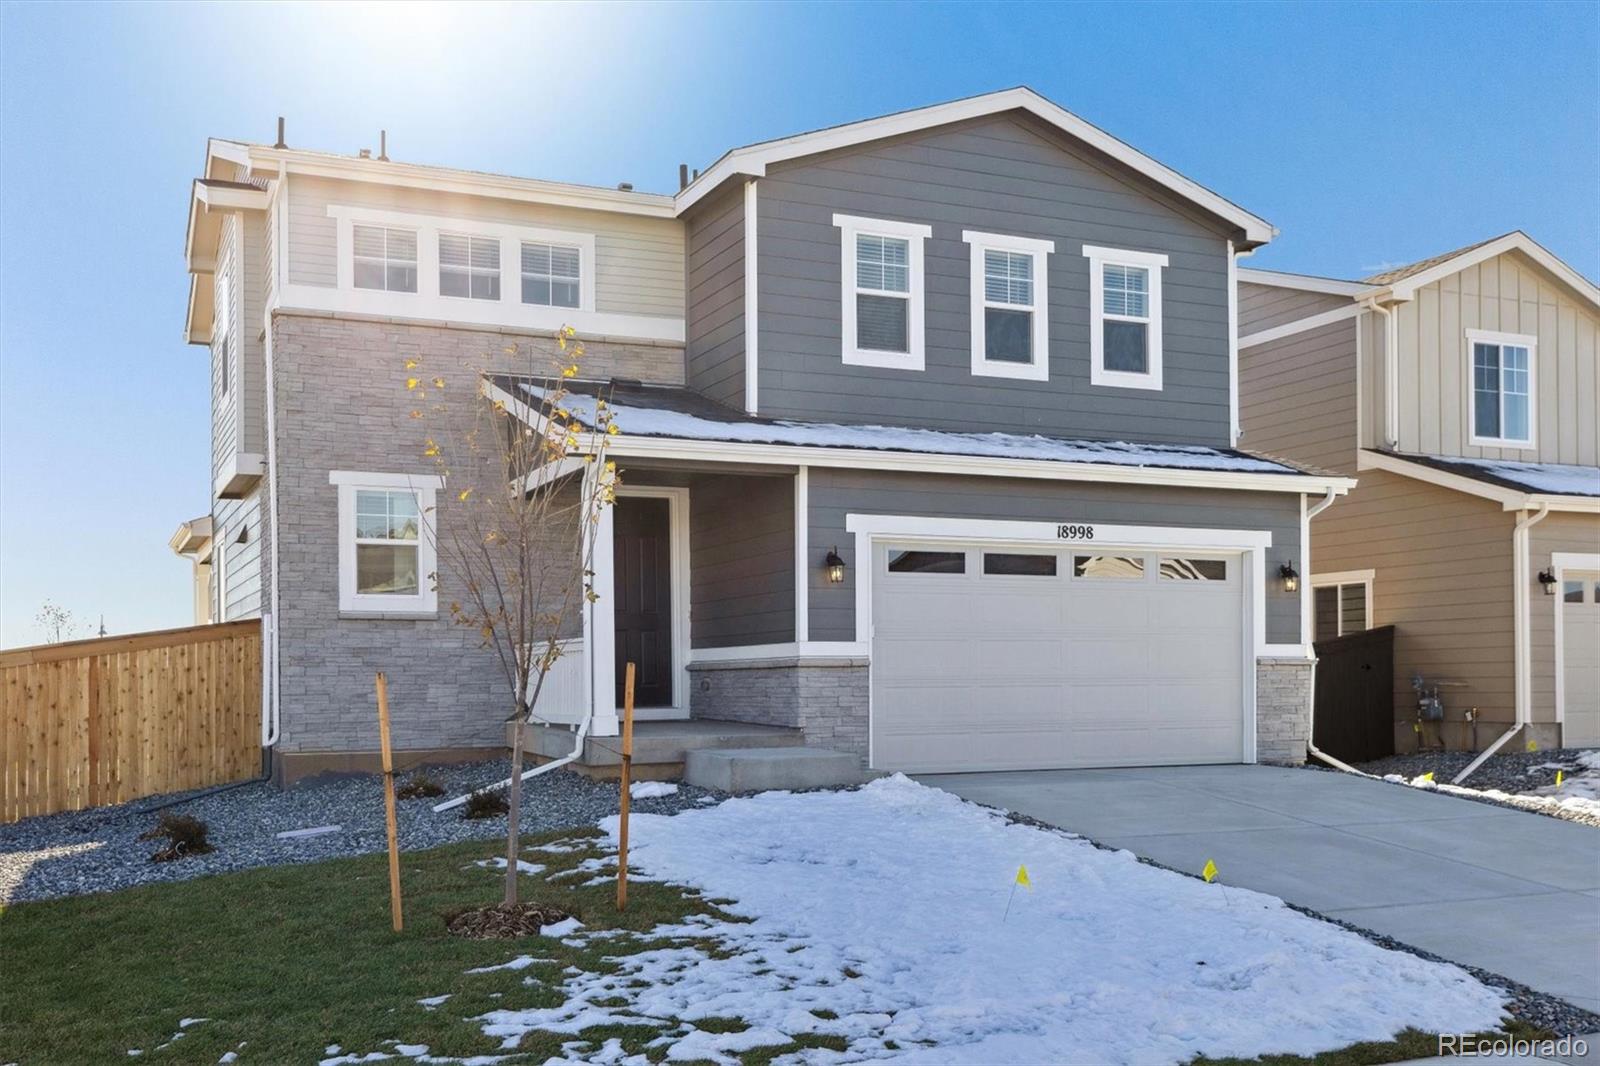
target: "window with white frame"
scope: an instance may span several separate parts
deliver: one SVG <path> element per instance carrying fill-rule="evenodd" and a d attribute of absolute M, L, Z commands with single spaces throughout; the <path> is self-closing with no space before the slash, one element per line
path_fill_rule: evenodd
<path fill-rule="evenodd" d="M 1537 337 L 1526 335 L 1468 330 L 1469 385 L 1472 420 L 1469 440 L 1472 445 L 1496 447 L 1533 447 L 1535 412 L 1533 400 Z"/>
<path fill-rule="evenodd" d="M 355 224 L 352 228 L 353 283 L 358 288 L 395 292 L 416 293 L 418 285 L 417 232 L 411 229 Z"/>
<path fill-rule="evenodd" d="M 1311 581 L 1312 595 L 1313 641 L 1323 641 L 1367 630 L 1372 627 L 1372 596 L 1373 574 L 1370 570 L 1354 572 L 1314 576 Z"/>
<path fill-rule="evenodd" d="M 1097 385 L 1160 390 L 1163 382 L 1162 293 L 1162 271 L 1169 263 L 1166 255 L 1085 245 L 1082 253 L 1090 260 L 1091 383 Z"/>
<path fill-rule="evenodd" d="M 970 245 L 971 281 L 971 371 L 976 375 L 1042 380 L 1048 379 L 1048 287 L 1047 256 L 1054 251 L 1054 242 L 964 230 L 962 239 Z"/>
<path fill-rule="evenodd" d="M 520 246 L 521 268 L 521 299 L 524 304 L 556 307 L 575 308 L 580 307 L 581 263 L 581 250 L 576 246 L 539 242 L 523 241 Z"/>
<path fill-rule="evenodd" d="M 931 227 L 926 225 L 834 215 L 834 225 L 841 229 L 842 325 L 842 358 L 846 364 L 917 370 L 924 369 L 924 305 L 923 242 L 931 236 Z"/>
<path fill-rule="evenodd" d="M 234 338 L 232 306 L 233 292 L 231 268 L 219 272 L 217 279 L 214 315 L 220 394 L 225 400 L 231 391 L 233 374 Z"/>
<path fill-rule="evenodd" d="M 501 291 L 500 264 L 500 243 L 498 238 L 447 233 L 439 233 L 439 290 L 441 296 L 487 300 L 499 300 Z"/>
<path fill-rule="evenodd" d="M 437 609 L 435 581 L 436 553 L 434 512 L 437 489 L 443 484 L 440 476 L 333 471 L 329 482 L 337 487 L 339 514 L 339 599 L 341 612 L 361 614 L 432 615 Z"/>

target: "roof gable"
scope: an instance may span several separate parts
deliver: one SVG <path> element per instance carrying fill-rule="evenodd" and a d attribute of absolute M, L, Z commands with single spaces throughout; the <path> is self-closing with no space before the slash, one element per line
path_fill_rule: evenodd
<path fill-rule="evenodd" d="M 1510 252 L 1520 253 L 1596 308 L 1600 310 L 1600 288 L 1520 230 L 1506 234 L 1367 279 L 1372 288 L 1366 295 L 1381 300 L 1410 300 L 1417 290 L 1473 266 Z"/>
<path fill-rule="evenodd" d="M 680 215 L 734 176 L 762 177 L 770 164 L 971 119 L 1013 111 L 1026 112 L 1067 135 L 1112 158 L 1148 180 L 1245 232 L 1245 245 L 1263 245 L 1277 233 L 1271 224 L 1026 88 L 1015 88 L 745 146 L 729 151 L 676 196 L 676 209 Z"/>

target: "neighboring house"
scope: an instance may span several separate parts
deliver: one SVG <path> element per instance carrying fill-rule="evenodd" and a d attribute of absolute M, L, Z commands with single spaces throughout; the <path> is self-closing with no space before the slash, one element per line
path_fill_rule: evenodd
<path fill-rule="evenodd" d="M 615 734 L 621 660 L 639 662 L 641 718 L 702 718 L 785 726 L 886 770 L 948 770 L 1304 759 L 1309 698 L 1309 590 L 1284 577 L 1302 571 L 1306 506 L 1353 483 L 1236 451 L 1234 258 L 1273 237 L 1269 224 L 1024 88 L 734 149 L 671 196 L 579 186 L 213 139 L 190 209 L 188 340 L 210 346 L 214 405 L 213 581 L 218 619 L 268 614 L 267 714 L 280 778 L 374 764 L 373 672 L 388 672 L 398 748 L 442 758 L 481 755 L 504 744 L 502 680 L 479 641 L 440 612 L 460 580 L 445 568 L 433 592 L 430 525 L 453 519 L 400 386 L 402 359 L 482 370 L 485 390 L 515 411 L 533 383 L 493 372 L 485 355 L 571 324 L 588 347 L 574 411 L 609 388 L 622 432 L 612 446 L 624 489 L 605 517 L 594 566 L 600 590 L 537 713 Z M 356 539 L 357 515 L 380 510 L 397 534 L 382 546 Z M 361 565 L 382 552 L 383 576 Z"/>
<path fill-rule="evenodd" d="M 1255 450 L 1359 478 L 1358 488 L 1314 519 L 1311 560 L 1315 641 L 1381 625 L 1395 626 L 1396 741 L 1401 751 L 1440 741 L 1453 748 L 1484 749 L 1525 725 L 1517 746 L 1600 746 L 1600 373 L 1600 289 L 1523 234 L 1516 232 L 1356 282 L 1246 269 L 1239 270 L 1240 389 L 1245 444 Z M 1439 686 L 1445 709 L 1443 723 L 1420 722 L 1413 679 Z"/>
<path fill-rule="evenodd" d="M 182 523 L 169 541 L 169 545 L 175 553 L 191 562 L 192 568 L 191 588 L 192 594 L 193 625 L 205 625 L 219 619 L 214 609 L 216 590 L 212 580 L 213 547 L 211 534 L 212 518 L 206 515 Z"/>

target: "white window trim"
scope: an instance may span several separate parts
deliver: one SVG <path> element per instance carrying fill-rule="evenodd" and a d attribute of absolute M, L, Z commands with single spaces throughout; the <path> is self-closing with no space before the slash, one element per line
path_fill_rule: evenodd
<path fill-rule="evenodd" d="M 587 232 L 498 223 L 333 203 L 325 209 L 336 225 L 336 294 L 324 288 L 320 291 L 336 298 L 331 309 L 392 317 L 553 329 L 570 324 L 588 335 L 682 338 L 681 320 L 641 315 L 596 312 L 596 234 Z M 353 225 L 358 224 L 415 230 L 418 243 L 418 291 L 414 293 L 355 288 Z M 441 233 L 499 240 L 501 289 L 499 300 L 443 296 L 439 286 L 439 238 Z M 575 308 L 521 303 L 521 243 L 525 241 L 576 247 L 580 254 L 579 305 Z M 316 286 L 296 285 L 284 297 L 318 309 L 331 302 L 326 297 L 318 298 Z"/>
<path fill-rule="evenodd" d="M 219 367 L 220 385 L 220 395 L 223 400 L 230 399 L 236 387 L 233 353 L 234 341 L 234 330 L 233 326 L 234 274 L 231 260 L 218 271 L 217 286 L 221 299 L 217 299 L 214 319 L 217 324 L 217 342 L 220 349 Z"/>
<path fill-rule="evenodd" d="M 342 616 L 389 618 L 434 617 L 437 613 L 437 592 L 435 586 L 437 563 L 436 528 L 436 492 L 445 482 L 440 475 L 335 471 L 329 472 L 329 482 L 338 489 L 339 610 Z M 360 489 L 379 490 L 409 489 L 417 493 L 419 517 L 418 558 L 418 594 L 413 596 L 359 594 L 356 590 L 356 548 L 355 525 L 356 493 Z"/>
<path fill-rule="evenodd" d="M 1373 589 L 1375 569 L 1365 569 L 1313 575 L 1309 582 L 1312 593 L 1312 621 L 1313 631 L 1310 635 L 1314 638 L 1315 611 L 1314 598 L 1315 590 L 1329 587 L 1338 588 L 1342 586 L 1360 584 L 1364 589 L 1364 615 L 1366 622 L 1366 632 L 1377 627 L 1373 614 Z M 1343 621 L 1342 592 L 1336 604 L 1335 618 L 1336 624 L 1336 637 L 1344 637 Z"/>
<path fill-rule="evenodd" d="M 1537 380 L 1537 336 L 1475 329 L 1465 330 L 1465 364 L 1466 412 L 1468 417 L 1469 445 L 1477 447 L 1499 448 L 1519 450 L 1535 450 L 1537 446 L 1537 411 L 1538 403 Z M 1528 435 L 1526 439 L 1499 437 L 1483 437 L 1476 434 L 1475 345 L 1480 344 L 1499 346 L 1523 347 L 1528 350 Z M 1502 355 L 1500 388 L 1501 404 L 1501 425 L 1504 430 L 1504 368 Z"/>
<path fill-rule="evenodd" d="M 1090 317 L 1091 385 L 1160 391 L 1163 387 L 1162 271 L 1169 263 L 1168 255 L 1084 245 L 1081 252 L 1090 262 Z M 1106 370 L 1104 366 L 1104 269 L 1106 265 L 1138 267 L 1148 270 L 1149 288 L 1149 315 L 1146 320 L 1122 316 L 1110 316 L 1115 321 L 1144 321 L 1148 323 L 1147 373 Z"/>
<path fill-rule="evenodd" d="M 921 371 L 925 368 L 924 302 L 925 298 L 924 260 L 924 242 L 933 235 L 929 225 L 834 214 L 833 225 L 841 230 L 841 343 L 843 364 L 893 369 Z M 907 240 L 909 293 L 908 320 L 908 353 L 898 353 L 861 349 L 856 346 L 856 238 L 863 235 L 887 237 Z"/>
<path fill-rule="evenodd" d="M 560 248 L 578 251 L 579 257 L 579 305 L 581 306 L 583 295 L 583 247 L 572 240 L 536 240 L 524 237 L 516 243 L 518 257 L 515 270 L 510 272 L 515 277 L 517 288 L 517 299 L 523 306 L 552 308 L 559 310 L 578 310 L 553 303 L 554 287 L 557 282 L 565 283 L 570 280 L 554 274 L 554 263 L 551 264 L 551 272 L 546 274 L 530 273 L 523 268 L 522 257 L 523 245 L 530 243 L 542 245 L 553 250 Z M 550 283 L 552 302 L 547 304 L 530 303 L 522 298 L 522 284 L 529 276 L 546 279 Z"/>
<path fill-rule="evenodd" d="M 1039 381 L 1049 380 L 1049 309 L 1048 258 L 1055 250 L 1054 241 L 966 230 L 961 237 L 970 247 L 970 290 L 971 372 L 975 375 Z M 1032 362 L 1025 364 L 989 360 L 986 356 L 986 307 L 1013 310 L 1029 310 L 1032 315 Z M 1025 309 L 1020 305 L 988 302 L 986 296 L 985 252 L 993 250 L 1029 255 L 1032 260 L 1033 304 Z"/>
<path fill-rule="evenodd" d="M 468 301 L 483 304 L 507 303 L 506 265 L 507 242 L 490 233 L 459 227 L 441 228 L 432 235 L 435 261 L 433 283 L 439 298 L 453 302 Z M 468 280 L 469 295 L 461 296 L 447 295 L 442 292 L 442 275 L 447 269 L 439 257 L 440 245 L 446 236 L 466 240 L 468 244 L 468 262 L 465 267 L 451 266 L 448 270 L 464 272 Z M 493 272 L 499 281 L 500 295 L 498 299 L 470 296 L 472 278 L 477 275 L 490 273 L 487 269 L 471 265 L 471 248 L 474 241 L 495 242 L 497 253 L 497 265 Z M 520 265 L 520 242 L 511 242 L 517 254 L 516 262 Z M 520 304 L 520 274 L 519 270 L 516 302 Z"/>
<path fill-rule="evenodd" d="M 393 232 L 409 233 L 417 246 L 417 254 L 409 263 L 414 272 L 419 271 L 421 254 L 419 234 L 413 226 L 375 225 L 359 219 L 352 221 L 350 251 L 352 287 L 362 291 L 395 293 L 399 295 L 415 295 L 415 292 L 388 288 L 388 269 L 391 264 L 406 264 L 405 260 L 391 258 L 388 254 L 388 233 Z M 353 232 L 356 225 L 377 229 L 384 235 L 384 254 L 380 256 L 358 256 L 355 251 Z M 357 258 L 380 265 L 384 272 L 384 284 L 383 288 L 354 286 L 354 268 Z M 416 280 L 419 291 L 421 286 L 420 271 Z"/>

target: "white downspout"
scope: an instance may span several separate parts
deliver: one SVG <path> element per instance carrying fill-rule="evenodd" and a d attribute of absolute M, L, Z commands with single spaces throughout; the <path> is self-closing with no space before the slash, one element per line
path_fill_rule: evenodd
<path fill-rule="evenodd" d="M 264 658 L 270 663 L 270 676 L 265 678 L 262 717 L 262 747 L 266 750 L 275 746 L 281 735 L 279 612 L 280 594 L 280 550 L 275 407 L 275 367 L 273 352 L 272 307 L 270 303 L 264 312 L 265 416 L 270 539 L 271 543 L 270 617 L 263 638 L 270 642 Z M 283 265 L 288 237 L 285 226 L 287 215 L 287 165 L 280 160 L 277 184 L 274 196 L 274 270 L 273 305 L 281 298 L 284 282 Z"/>
<path fill-rule="evenodd" d="M 1375 298 L 1365 301 L 1364 305 L 1384 317 L 1384 447 L 1391 450 L 1398 450 L 1397 422 L 1398 418 L 1398 368 L 1397 351 L 1398 339 L 1394 313 L 1392 309 L 1382 306 Z"/>
<path fill-rule="evenodd" d="M 1451 781 L 1458 785 L 1473 773 L 1514 735 L 1531 722 L 1531 651 L 1529 590 L 1528 584 L 1530 528 L 1548 516 L 1549 505 L 1545 504 L 1531 516 L 1523 511 L 1513 530 L 1514 692 L 1514 720 L 1511 726 Z"/>
<path fill-rule="evenodd" d="M 1310 652 L 1312 645 L 1310 626 L 1311 621 L 1310 600 L 1312 593 L 1310 585 L 1311 572 L 1310 522 L 1335 501 L 1336 493 L 1331 487 L 1323 499 L 1306 510 L 1302 528 L 1302 565 L 1304 572 L 1302 576 L 1302 610 L 1301 615 L 1302 641 Z M 1371 776 L 1320 750 L 1314 743 L 1315 711 L 1315 692 L 1317 661 L 1313 650 L 1311 656 L 1311 672 L 1308 699 L 1308 729 L 1307 750 L 1310 755 L 1339 770 L 1363 776 Z"/>
<path fill-rule="evenodd" d="M 569 754 L 560 758 L 529 769 L 520 775 L 520 780 L 525 781 L 535 776 L 558 769 L 574 761 L 580 756 L 584 749 L 588 732 L 593 717 L 592 708 L 583 716 L 578 728 L 573 749 Z M 507 787 L 512 783 L 512 779 L 508 778 L 433 806 L 433 812 L 441 812 L 464 804 L 473 794 L 484 793 Z"/>

